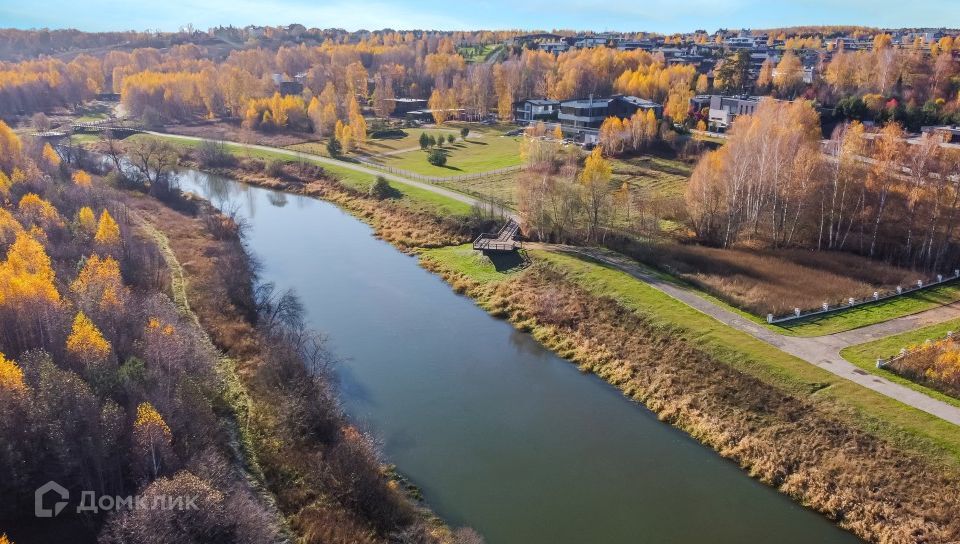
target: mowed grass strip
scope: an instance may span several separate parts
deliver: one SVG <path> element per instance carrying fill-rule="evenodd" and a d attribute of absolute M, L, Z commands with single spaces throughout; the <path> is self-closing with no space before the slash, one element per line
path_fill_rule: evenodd
<path fill-rule="evenodd" d="M 955 425 L 836 376 L 740 331 L 727 326 L 618 269 L 583 257 L 540 250 L 529 250 L 532 261 L 545 263 L 564 273 L 566 277 L 595 296 L 611 298 L 664 329 L 664 333 L 675 332 L 707 354 L 786 393 L 810 400 L 827 412 L 869 433 L 937 462 L 960 468 L 960 430 Z M 444 266 L 481 282 L 499 281 L 510 277 L 516 271 L 496 272 L 492 264 L 484 264 L 469 256 L 469 246 L 459 246 L 455 249 L 432 250 L 426 254 Z"/>
<path fill-rule="evenodd" d="M 794 324 L 784 324 L 780 327 L 785 333 L 801 336 L 816 336 L 837 333 L 883 322 L 960 301 L 960 281 L 947 284 L 853 308 L 799 321 Z"/>

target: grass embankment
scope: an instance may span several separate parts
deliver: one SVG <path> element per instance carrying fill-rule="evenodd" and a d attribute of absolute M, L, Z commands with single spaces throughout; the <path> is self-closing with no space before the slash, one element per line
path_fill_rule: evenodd
<path fill-rule="evenodd" d="M 280 161 L 289 165 L 295 165 L 300 162 L 321 167 L 335 177 L 346 187 L 360 193 L 367 193 L 378 175 L 351 169 L 348 163 L 332 164 L 300 155 L 296 156 L 281 150 L 269 150 L 245 147 L 239 144 L 226 142 L 223 147 L 230 153 L 239 159 L 256 159 L 264 161 Z M 390 184 L 398 193 L 397 198 L 391 200 L 413 211 L 430 213 L 442 216 L 465 217 L 471 214 L 472 208 L 469 204 L 411 185 L 391 179 Z M 200 146 L 199 141 L 171 135 L 159 136 L 179 147 L 186 154 Z M 152 135 L 137 135 L 130 138 L 148 138 L 157 137 Z"/>
<path fill-rule="evenodd" d="M 864 370 L 956 406 L 960 406 L 960 399 L 947 395 L 935 389 L 913 381 L 887 369 L 876 368 L 876 361 L 880 358 L 886 359 L 898 354 L 901 349 L 913 345 L 920 344 L 928 339 L 935 340 L 944 338 L 949 331 L 960 331 L 960 318 L 873 341 L 846 348 L 840 353 L 843 358 Z"/>
<path fill-rule="evenodd" d="M 196 217 L 171 210 L 152 198 L 132 195 L 127 202 L 142 213 L 172 254 L 171 262 L 180 280 L 173 293 L 182 309 L 190 307 L 215 344 L 229 356 L 233 400 L 242 416 L 243 433 L 265 487 L 272 493 L 292 532 L 302 541 L 344 542 L 377 544 L 389 541 L 388 535 L 402 530 L 417 536 L 418 542 L 441 543 L 450 541 L 449 530 L 430 511 L 409 502 L 403 490 L 404 481 L 394 478 L 392 468 L 379 465 L 368 439 L 344 421 L 331 395 L 308 374 L 303 362 L 252 322 L 250 316 L 233 302 L 231 292 L 237 288 L 237 271 L 247 259 L 239 244 L 211 232 L 202 214 Z"/>
<path fill-rule="evenodd" d="M 493 314 L 508 319 L 553 350 L 622 389 L 628 396 L 647 405 L 664 418 L 748 469 L 752 475 L 831 517 L 865 539 L 880 541 L 950 541 L 960 536 L 960 522 L 950 510 L 960 506 L 960 435 L 955 426 L 842 379 L 720 323 L 616 269 L 573 256 L 531 250 L 534 264 L 520 272 L 498 272 L 495 266 L 468 255 L 466 248 L 425 251 L 422 262 Z"/>

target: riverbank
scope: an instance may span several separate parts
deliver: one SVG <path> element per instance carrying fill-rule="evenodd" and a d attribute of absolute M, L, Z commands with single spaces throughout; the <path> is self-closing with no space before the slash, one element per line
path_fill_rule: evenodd
<path fill-rule="evenodd" d="M 146 232 L 168 249 L 183 280 L 174 294 L 179 305 L 189 308 L 231 365 L 231 398 L 240 414 L 241 432 L 255 472 L 275 501 L 293 535 L 306 541 L 365 543 L 383 543 L 401 534 L 435 543 L 452 543 L 453 535 L 427 508 L 415 503 L 409 496 L 417 492 L 389 467 L 381 465 L 369 438 L 345 422 L 334 395 L 324 381 L 322 365 L 329 363 L 321 343 L 311 347 L 319 357 L 306 362 L 290 344 L 289 333 L 303 336 L 297 341 L 314 342 L 305 331 L 266 332 L 262 321 L 236 300 L 253 295 L 252 279 L 256 275 L 229 220 L 200 203 L 197 214 L 177 212 L 154 199 L 135 193 L 124 193 L 123 201 L 147 221 Z"/>
<path fill-rule="evenodd" d="M 890 402 L 856 386 L 832 380 L 827 374 L 775 350 L 751 353 L 749 342 L 740 349 L 700 345 L 696 340 L 642 317 L 627 303 L 587 291 L 562 263 L 545 268 L 538 264 L 514 275 L 490 274 L 484 279 L 477 279 L 478 265 L 469 258 L 439 259 L 430 254 L 422 261 L 459 290 L 474 298 L 494 315 L 509 318 L 519 329 L 529 331 L 548 347 L 595 373 L 660 414 L 664 418 L 748 469 L 752 475 L 825 514 L 864 538 L 878 542 L 947 541 L 959 534 L 950 509 L 956 507 L 956 453 L 934 423 L 911 411 L 885 420 L 864 412 L 844 397 L 847 392 L 902 412 Z M 270 179 L 260 179 L 262 186 L 278 188 Z M 778 359 L 771 365 L 761 359 L 768 357 Z"/>
<path fill-rule="evenodd" d="M 826 390 L 829 385 L 773 378 L 764 371 L 751 373 L 705 348 L 704 338 L 692 339 L 684 331 L 636 312 L 623 292 L 596 292 L 606 279 L 594 274 L 608 269 L 583 270 L 582 260 L 535 253 L 533 265 L 522 271 L 498 276 L 459 252 L 444 249 L 426 253 L 422 263 L 492 314 L 508 320 L 519 329 L 530 333 L 547 347 L 621 389 L 629 397 L 648 406 L 665 421 L 675 425 L 746 469 L 751 475 L 819 511 L 862 538 L 878 542 L 951 542 L 960 534 L 960 526 L 953 513 L 958 506 L 956 467 L 942 464 L 953 454 L 927 442 L 942 454 L 924 458 L 855 426 L 857 415 L 846 412 Z M 808 378 L 829 379 L 812 371 Z"/>

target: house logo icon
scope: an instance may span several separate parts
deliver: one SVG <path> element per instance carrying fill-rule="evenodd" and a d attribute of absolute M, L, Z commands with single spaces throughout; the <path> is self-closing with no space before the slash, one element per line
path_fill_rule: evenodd
<path fill-rule="evenodd" d="M 49 481 L 35 491 L 35 516 L 39 518 L 51 518 L 57 516 L 66 507 L 69 494 L 67 489 L 53 481 Z M 54 503 L 52 509 L 44 507 L 44 498 L 50 491 L 59 496 L 59 500 Z"/>

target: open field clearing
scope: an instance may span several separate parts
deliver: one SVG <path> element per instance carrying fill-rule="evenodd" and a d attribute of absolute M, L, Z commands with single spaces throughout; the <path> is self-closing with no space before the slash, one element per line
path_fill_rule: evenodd
<path fill-rule="evenodd" d="M 485 172 L 520 165 L 519 149 L 521 137 L 498 136 L 490 134 L 479 138 L 469 138 L 465 141 L 458 140 L 453 144 L 445 144 L 442 149 L 447 158 L 446 166 L 434 166 L 427 161 L 428 152 L 418 149 L 405 153 L 378 157 L 379 161 L 388 166 L 430 176 L 450 177 L 459 175 Z"/>
<path fill-rule="evenodd" d="M 613 168 L 612 179 L 618 186 L 624 182 L 652 196 L 663 197 L 675 197 L 682 198 L 689 177 L 692 170 L 692 166 L 680 160 L 650 154 L 626 159 L 615 159 L 610 162 Z"/>

